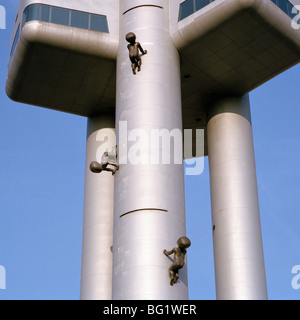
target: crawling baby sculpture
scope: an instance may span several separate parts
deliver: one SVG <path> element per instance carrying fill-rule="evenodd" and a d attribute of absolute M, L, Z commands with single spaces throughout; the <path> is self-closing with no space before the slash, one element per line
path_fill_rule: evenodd
<path fill-rule="evenodd" d="M 174 283 L 176 283 L 179 277 L 179 269 L 181 269 L 184 265 L 185 258 L 186 252 L 186 248 L 190 247 L 191 243 L 191 241 L 185 236 L 178 239 L 177 242 L 178 247 L 174 248 L 170 251 L 164 250 L 163 253 L 167 256 L 168 256 L 174 253 L 174 261 L 172 265 L 171 265 L 169 269 L 170 284 L 172 287 Z"/>

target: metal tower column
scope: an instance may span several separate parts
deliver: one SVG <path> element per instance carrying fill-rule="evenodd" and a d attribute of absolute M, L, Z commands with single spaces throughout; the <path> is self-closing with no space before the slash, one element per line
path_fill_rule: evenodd
<path fill-rule="evenodd" d="M 83 300 L 110 300 L 112 297 L 112 256 L 113 234 L 113 216 L 114 194 L 114 178 L 110 172 L 103 172 L 100 174 L 95 174 L 90 171 L 89 166 L 92 161 L 101 161 L 101 156 L 106 150 L 110 151 L 115 145 L 114 117 L 106 115 L 88 119 L 86 154 L 86 162 L 85 185 L 84 208 L 83 233 L 82 254 L 81 287 L 80 298 Z"/>
<path fill-rule="evenodd" d="M 120 4 L 120 39 L 117 66 L 116 133 L 120 164 L 120 168 L 115 177 L 115 202 L 113 264 L 113 299 L 188 299 L 187 276 L 187 266 L 180 270 L 180 279 L 171 287 L 167 269 L 173 262 L 162 253 L 164 249 L 170 250 L 175 247 L 178 238 L 185 235 L 184 173 L 181 154 L 180 164 L 175 162 L 178 156 L 171 140 L 171 148 L 160 146 L 156 149 L 153 145 L 153 137 L 159 132 L 170 140 L 170 135 L 182 132 L 182 123 L 179 55 L 170 37 L 169 28 L 169 0 L 136 1 L 122 0 Z M 125 37 L 128 32 L 134 32 L 142 46 L 148 53 L 142 57 L 143 62 L 141 71 L 134 75 L 132 71 Z M 169 157 L 169 164 L 162 164 L 163 160 Z M 127 130 L 120 130 L 126 126 Z"/>
<path fill-rule="evenodd" d="M 267 294 L 261 231 L 254 151 L 249 100 L 247 95 L 242 98 L 228 98 L 218 101 L 210 110 L 208 126 L 208 146 L 210 174 L 213 234 L 216 284 L 217 299 L 267 299 Z"/>

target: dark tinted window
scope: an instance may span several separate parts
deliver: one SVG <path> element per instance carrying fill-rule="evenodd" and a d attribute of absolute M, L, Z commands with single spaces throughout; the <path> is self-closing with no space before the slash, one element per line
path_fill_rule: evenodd
<path fill-rule="evenodd" d="M 81 28 L 88 29 L 89 27 L 89 14 L 84 12 L 76 11 L 71 11 L 71 26 Z"/>
<path fill-rule="evenodd" d="M 40 16 L 39 14 L 40 10 L 40 4 L 35 4 L 28 6 L 24 11 L 23 24 L 28 21 L 35 20 L 39 20 Z"/>
<path fill-rule="evenodd" d="M 289 1 L 285 0 L 278 0 L 278 6 L 285 12 L 287 12 L 287 2 Z"/>
<path fill-rule="evenodd" d="M 186 1 L 180 4 L 180 10 L 179 17 L 179 21 L 185 18 L 190 15 L 194 12 L 194 0 L 186 0 Z"/>
<path fill-rule="evenodd" d="M 210 0 L 196 0 L 196 11 L 201 9 L 211 3 L 213 0 L 212 1 Z"/>
<path fill-rule="evenodd" d="M 103 15 L 98 15 L 86 12 L 58 7 L 41 4 L 33 4 L 26 7 L 24 11 L 23 18 L 23 25 L 27 22 L 33 20 L 39 20 L 47 22 L 80 28 L 84 29 L 88 29 L 96 31 L 104 32 L 108 33 L 109 32 L 108 28 L 107 17 Z"/>
<path fill-rule="evenodd" d="M 90 29 L 92 30 L 106 32 L 108 33 L 109 32 L 108 29 L 107 20 L 106 16 L 100 15 L 91 14 L 91 20 Z"/>
<path fill-rule="evenodd" d="M 64 25 L 69 25 L 69 20 L 70 10 L 68 9 L 57 7 L 52 7 L 51 20 L 52 24 L 53 23 Z"/>
<path fill-rule="evenodd" d="M 19 25 L 16 32 L 13 43 L 12 48 L 10 54 L 10 61 L 14 53 L 19 37 L 20 33 L 20 25 Z"/>
<path fill-rule="evenodd" d="M 41 11 L 42 9 L 41 16 L 41 20 L 47 22 L 51 21 L 50 20 L 50 6 L 46 5 L 41 5 Z"/>
<path fill-rule="evenodd" d="M 291 2 L 287 0 L 272 0 L 272 2 L 273 2 L 283 11 L 292 18 L 294 18 L 295 14 L 292 13 L 293 6 Z"/>

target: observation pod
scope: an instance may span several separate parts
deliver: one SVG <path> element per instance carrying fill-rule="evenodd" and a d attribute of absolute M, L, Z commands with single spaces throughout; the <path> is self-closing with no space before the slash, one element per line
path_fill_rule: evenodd
<path fill-rule="evenodd" d="M 183 167 L 174 161 L 174 155 L 169 149 L 170 165 L 125 162 L 121 152 L 119 171 L 113 177 L 108 171 L 95 175 L 88 170 L 91 160 L 101 161 L 102 151 L 123 150 L 124 144 L 120 133 L 125 123 L 127 137 L 137 129 L 149 134 L 152 129 L 161 130 L 205 129 L 204 155 L 209 156 L 210 166 L 212 213 L 217 299 L 267 299 L 259 214 L 251 121 L 248 93 L 265 82 L 298 63 L 300 59 L 300 34 L 293 23 L 297 12 L 288 0 L 121 0 L 109 1 L 87 0 L 21 0 L 13 29 L 6 87 L 7 96 L 16 101 L 88 117 L 85 198 L 81 291 L 81 299 L 188 299 L 187 266 L 181 270 L 179 281 L 173 287 L 169 285 L 168 272 L 169 260 L 162 254 L 163 249 L 174 246 L 178 238 L 185 235 L 185 221 Z M 142 71 L 133 75 L 125 37 L 128 32 L 133 32 L 144 49 L 148 51 L 142 58 Z M 243 274 L 239 272 L 238 263 L 245 266 Z M 251 275 L 249 283 L 244 281 L 246 274 Z"/>

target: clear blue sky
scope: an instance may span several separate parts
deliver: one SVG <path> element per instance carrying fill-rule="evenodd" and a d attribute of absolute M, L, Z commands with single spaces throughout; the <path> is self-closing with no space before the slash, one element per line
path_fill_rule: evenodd
<path fill-rule="evenodd" d="M 1 47 L 0 56 L 1 71 L 0 86 L 0 263 L 6 270 L 6 290 L 0 290 L 0 299 L 79 299 L 81 252 L 85 155 L 86 118 L 17 103 L 9 100 L 4 92 L 11 32 L 19 0 L 0 0 L 0 4 L 6 7 L 7 30 L 0 30 Z M 300 290 L 294 290 L 290 284 L 294 276 L 291 272 L 294 265 L 300 265 L 300 77 L 300 64 L 250 93 L 263 240 L 269 299 L 300 299 Z M 192 245 L 188 252 L 189 284 L 190 299 L 215 299 L 212 240 L 210 206 L 209 170 L 206 158 L 203 175 L 186 177 L 186 197 L 187 235 L 192 239 Z"/>

